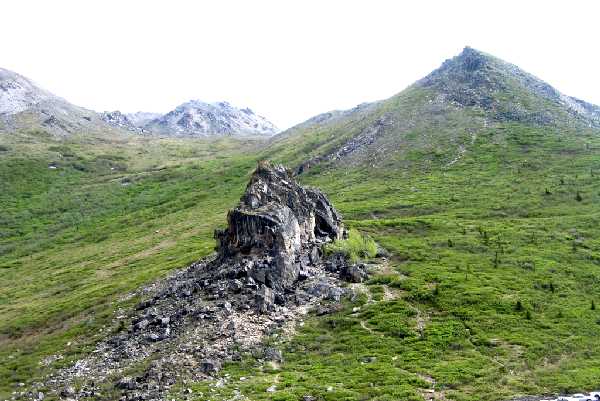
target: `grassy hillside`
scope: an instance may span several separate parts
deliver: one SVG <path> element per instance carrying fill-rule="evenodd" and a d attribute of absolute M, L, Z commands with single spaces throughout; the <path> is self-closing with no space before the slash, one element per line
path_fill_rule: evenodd
<path fill-rule="evenodd" d="M 20 135 L 0 135 L 0 205 L 0 316 L 0 393 L 5 395 L 14 389 L 15 383 L 32 381 L 49 367 L 57 367 L 68 363 L 102 335 L 103 326 L 119 307 L 126 307 L 135 300 L 124 296 L 140 286 L 213 252 L 212 230 L 224 222 L 226 212 L 237 200 L 255 163 L 255 158 L 239 154 L 241 149 L 254 149 L 257 142 L 136 139 L 124 141 L 113 138 L 73 139 L 69 141 L 56 141 L 40 133 Z M 61 359 L 41 362 L 46 356 L 61 353 Z"/>
<path fill-rule="evenodd" d="M 426 390 L 435 389 L 440 399 L 475 400 L 509 399 L 514 395 L 593 390 L 600 372 L 600 345 L 597 341 L 600 311 L 594 309 L 600 288 L 600 211 L 597 206 L 600 199 L 600 138 L 596 132 L 570 132 L 507 123 L 481 133 L 471 149 L 458 164 L 424 173 L 417 164 L 414 169 L 342 169 L 309 173 L 303 180 L 326 190 L 351 226 L 370 234 L 393 254 L 364 288 L 365 296 L 347 304 L 343 310 L 328 317 L 311 317 L 291 341 L 272 340 L 284 349 L 286 362 L 276 367 L 250 359 L 229 366 L 223 376 L 230 375 L 226 385 L 218 389 L 202 383 L 195 387 L 196 399 L 230 399 L 238 389 L 252 400 L 297 400 L 308 394 L 323 400 L 374 400 L 421 399 L 433 395 Z M 276 385 L 275 393 L 265 390 Z"/>
<path fill-rule="evenodd" d="M 301 177 L 304 182 L 324 189 L 352 227 L 368 233 L 393 253 L 385 267 L 364 287 L 365 295 L 330 317 L 311 317 L 293 340 L 284 343 L 286 362 L 275 369 L 249 360 L 226 368 L 233 377 L 250 377 L 242 383 L 232 380 L 213 396 L 224 400 L 238 386 L 251 399 L 294 399 L 309 393 L 326 400 L 418 398 L 431 387 L 454 399 L 498 399 L 516 394 L 588 389 L 596 385 L 600 349 L 596 340 L 600 313 L 591 309 L 600 285 L 599 201 L 600 193 L 600 137 L 594 132 L 557 130 L 505 123 L 481 132 L 463 159 L 451 165 L 419 161 L 401 168 L 316 168 Z M 61 142 L 25 136 L 4 141 L 2 156 L 2 256 L 1 297 L 2 387 L 6 395 L 17 383 L 70 362 L 103 335 L 102 328 L 118 308 L 132 304 L 126 293 L 213 251 L 212 229 L 225 223 L 225 211 L 236 202 L 260 152 L 240 155 L 235 142 L 134 141 L 130 143 Z M 197 384 L 195 395 L 206 391 L 205 384 Z M 278 389 L 274 394 L 264 391 L 274 383 Z M 62 359 L 43 359 L 60 353 Z"/>
<path fill-rule="evenodd" d="M 522 394 L 592 390 L 600 377 L 600 313 L 596 307 L 600 285 L 600 132 L 561 102 L 561 97 L 532 77 L 494 59 L 479 63 L 477 54 L 449 64 L 391 99 L 317 117 L 276 137 L 268 144 L 250 141 L 173 140 L 136 137 L 74 137 L 60 141 L 39 132 L 0 136 L 0 397 L 6 397 L 22 382 L 28 384 L 50 371 L 70 363 L 108 333 L 108 321 L 137 300 L 139 287 L 213 252 L 212 230 L 225 224 L 225 212 L 236 203 L 258 159 L 267 158 L 303 169 L 300 181 L 324 189 L 351 228 L 367 234 L 391 252 L 367 284 L 356 286 L 362 296 L 346 300 L 341 311 L 322 316 L 310 316 L 294 338 L 269 340 L 284 349 L 285 362 L 279 365 L 264 364 L 251 356 L 225 367 L 222 384 L 190 383 L 190 399 L 230 400 L 239 392 L 253 400 L 297 400 L 308 394 L 319 400 L 383 400 L 414 399 L 499 400 Z"/>

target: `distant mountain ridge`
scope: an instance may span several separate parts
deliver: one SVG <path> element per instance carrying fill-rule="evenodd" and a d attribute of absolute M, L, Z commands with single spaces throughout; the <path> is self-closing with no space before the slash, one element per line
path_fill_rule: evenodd
<path fill-rule="evenodd" d="M 158 113 L 137 111 L 139 112 L 129 113 L 125 114 L 128 119 L 137 127 L 142 127 L 152 120 L 160 117 L 164 114 Z"/>
<path fill-rule="evenodd" d="M 265 118 L 256 114 L 249 108 L 240 109 L 226 102 L 206 103 L 199 100 L 191 100 L 180 105 L 165 115 L 152 119 L 143 126 L 144 130 L 162 134 L 182 136 L 211 136 L 234 135 L 250 135 L 271 136 L 278 132 L 277 127 Z"/>
<path fill-rule="evenodd" d="M 74 105 L 42 88 L 37 85 L 30 80 L 12 71 L 0 68 L 0 128 L 6 131 L 40 129 L 56 135 L 62 136 L 77 132 L 104 131 L 111 131 L 112 127 L 104 122 L 96 112 Z"/>
<path fill-rule="evenodd" d="M 364 103 L 351 109 L 320 114 L 277 135 L 271 141 L 267 155 L 275 158 L 284 151 L 297 162 L 298 173 L 318 164 L 341 164 L 371 166 L 405 166 L 417 162 L 453 164 L 462 158 L 477 140 L 479 134 L 503 124 L 519 124 L 529 126 L 574 130 L 600 130 L 600 107 L 561 93 L 549 84 L 514 65 L 475 49 L 467 47 L 458 55 L 445 61 L 440 67 L 391 98 L 371 103 Z"/>
<path fill-rule="evenodd" d="M 130 131 L 137 132 L 143 132 L 142 128 L 137 126 L 129 117 L 128 115 L 124 114 L 117 110 L 112 112 L 103 112 L 101 115 L 102 120 L 111 125 L 117 127 Z"/>
<path fill-rule="evenodd" d="M 170 112 L 163 115 L 158 113 L 140 112 L 126 114 L 117 110 L 100 113 L 74 105 L 42 88 L 29 79 L 9 70 L 0 68 L 0 130 L 8 132 L 20 130 L 42 130 L 61 137 L 76 134 L 114 132 L 120 133 L 155 134 L 170 136 L 216 137 L 221 136 L 271 136 L 279 131 L 276 126 L 265 118 L 256 114 L 249 108 L 240 109 L 226 102 L 208 103 L 197 100 L 193 100 L 182 104 Z"/>

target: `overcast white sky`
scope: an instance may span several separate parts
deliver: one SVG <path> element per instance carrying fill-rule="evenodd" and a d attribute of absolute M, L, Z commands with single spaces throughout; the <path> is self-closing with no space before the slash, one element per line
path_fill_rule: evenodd
<path fill-rule="evenodd" d="M 514 63 L 568 94 L 600 105 L 600 0 L 541 1 L 353 1 L 349 0 L 253 1 L 188 1 L 2 0 L 0 24 L 0 66 L 18 72 L 73 103 L 96 110 L 149 111 L 165 112 L 192 98 L 208 101 L 226 100 L 238 106 L 247 106 L 271 120 L 281 128 L 286 128 L 321 112 L 352 107 L 358 103 L 386 98 L 400 91 L 469 45 Z"/>

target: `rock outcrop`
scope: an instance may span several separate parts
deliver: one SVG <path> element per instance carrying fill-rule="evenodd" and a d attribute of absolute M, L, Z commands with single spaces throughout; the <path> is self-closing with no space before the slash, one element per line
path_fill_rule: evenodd
<path fill-rule="evenodd" d="M 117 110 L 110 112 L 106 111 L 101 114 L 101 117 L 103 121 L 109 124 L 129 131 L 141 133 L 143 130 L 135 125 L 134 122 L 129 119 L 128 116 Z"/>
<path fill-rule="evenodd" d="M 301 271 L 317 261 L 322 243 L 341 239 L 344 232 L 341 217 L 322 192 L 316 189 L 300 187 L 288 171 L 282 166 L 272 166 L 267 162 L 261 162 L 252 177 L 238 206 L 228 214 L 228 227 L 224 230 L 216 230 L 215 235 L 218 246 L 218 252 L 221 259 L 233 258 L 245 260 L 252 266 L 248 275 L 260 283 L 279 290 L 289 288 L 298 278 Z"/>
<path fill-rule="evenodd" d="M 108 387 L 123 394 L 122 401 L 164 399 L 175 383 L 212 379 L 225 361 L 239 359 L 242 353 L 259 354 L 259 361 L 283 361 L 281 351 L 262 346 L 264 338 L 273 333 L 291 332 L 297 321 L 311 309 L 322 315 L 338 310 L 341 298 L 352 291 L 341 285 L 341 280 L 349 275 L 343 259 L 323 260 L 321 248 L 323 244 L 343 237 L 345 232 L 340 216 L 324 194 L 317 190 L 300 186 L 285 168 L 261 162 L 253 175 L 238 205 L 229 213 L 227 228 L 215 232 L 218 253 L 212 258 L 195 263 L 144 289 L 140 293 L 144 299 L 133 311 L 120 311 L 110 330 L 113 334 L 98 344 L 93 353 L 54 375 L 29 392 L 23 392 L 23 399 L 41 389 L 50 389 L 57 397 L 75 399 L 94 397 Z M 132 375 L 141 366 L 145 366 L 138 375 Z"/>

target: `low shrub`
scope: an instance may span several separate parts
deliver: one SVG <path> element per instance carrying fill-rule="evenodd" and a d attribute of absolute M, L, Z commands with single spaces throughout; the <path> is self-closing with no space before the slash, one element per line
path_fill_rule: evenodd
<path fill-rule="evenodd" d="M 329 255 L 337 253 L 341 253 L 347 256 L 349 260 L 355 262 L 359 260 L 369 259 L 375 257 L 377 250 L 377 246 L 374 240 L 370 237 L 362 234 L 356 229 L 350 229 L 347 239 L 336 241 L 325 246 L 325 254 Z"/>

